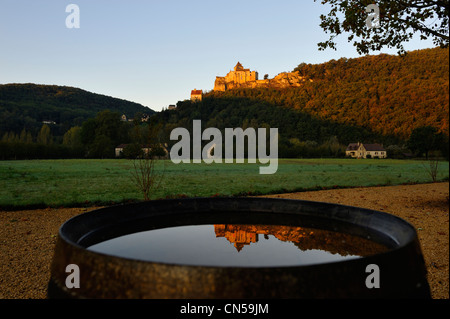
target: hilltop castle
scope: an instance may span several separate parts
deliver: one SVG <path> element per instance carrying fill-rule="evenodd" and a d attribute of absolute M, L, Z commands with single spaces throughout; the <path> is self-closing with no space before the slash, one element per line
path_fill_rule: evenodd
<path fill-rule="evenodd" d="M 239 61 L 232 72 L 231 70 L 225 77 L 217 76 L 216 78 L 214 87 L 214 91 L 224 91 L 235 88 L 248 88 L 267 87 L 276 88 L 297 87 L 302 85 L 302 83 L 306 81 L 305 77 L 300 76 L 298 72 L 284 72 L 279 74 L 271 80 L 265 77 L 262 81 L 258 79 L 258 72 L 254 71 L 250 71 L 250 69 L 245 69 Z"/>
<path fill-rule="evenodd" d="M 252 81 L 258 81 L 258 72 L 254 71 L 250 71 L 250 69 L 245 69 L 239 61 L 234 68 L 234 71 L 230 71 L 225 77 L 216 77 L 214 89 L 216 91 L 225 91 L 231 83 L 241 84 Z"/>

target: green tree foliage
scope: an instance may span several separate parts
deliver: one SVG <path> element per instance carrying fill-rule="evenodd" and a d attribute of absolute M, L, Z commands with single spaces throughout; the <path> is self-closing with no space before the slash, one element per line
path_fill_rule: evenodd
<path fill-rule="evenodd" d="M 80 133 L 81 141 L 83 145 L 88 145 L 92 143 L 95 138 L 95 134 L 97 125 L 95 118 L 91 118 L 93 119 L 89 119 L 82 124 L 82 128 Z"/>
<path fill-rule="evenodd" d="M 250 93 L 255 94 L 262 91 L 249 89 L 245 90 L 228 91 L 224 93 L 212 93 L 205 96 L 201 102 L 193 103 L 189 101 L 178 102 L 176 111 L 167 110 L 154 115 L 151 119 L 151 125 L 160 124 L 163 138 L 170 145 L 177 141 L 169 141 L 170 132 L 176 127 L 185 127 L 192 133 L 192 120 L 197 119 L 202 120 L 202 128 L 215 127 L 224 132 L 225 128 L 247 127 L 262 128 L 275 127 L 279 129 L 279 157 L 329 157 L 343 155 L 342 149 L 351 141 L 360 140 L 380 141 L 384 138 L 362 127 L 354 127 L 316 118 L 306 113 L 281 105 L 273 104 L 263 100 L 239 96 L 235 95 Z M 293 138 L 303 142 L 312 141 L 308 144 L 302 145 L 294 145 Z"/>
<path fill-rule="evenodd" d="M 44 145 L 48 145 L 52 144 L 53 140 L 53 136 L 52 136 L 50 127 L 46 124 L 44 124 L 41 128 L 37 137 L 37 143 L 40 144 Z"/>
<path fill-rule="evenodd" d="M 335 37 L 346 32 L 348 36 L 348 41 L 353 43 L 358 53 L 366 54 L 372 51 L 377 51 L 385 47 L 398 49 L 399 53 L 404 53 L 403 44 L 411 39 L 416 34 L 420 34 L 420 39 L 432 39 L 436 46 L 448 47 L 449 43 L 449 0 L 431 0 L 380 0 L 376 1 L 370 0 L 320 0 L 322 4 L 330 6 L 330 12 L 326 15 L 321 15 L 321 27 L 326 33 L 330 33 L 330 38 L 326 41 L 318 44 L 320 49 L 332 48 L 336 49 Z M 366 10 L 367 6 L 376 3 L 379 7 L 379 28 L 368 27 L 367 19 L 372 17 Z"/>
<path fill-rule="evenodd" d="M 81 131 L 82 131 L 81 127 L 77 126 L 71 128 L 64 134 L 63 139 L 63 145 L 76 148 L 77 147 L 82 147 Z"/>
<path fill-rule="evenodd" d="M 95 117 L 97 113 L 105 110 L 109 110 L 123 114 L 132 119 L 136 113 L 151 115 L 154 111 L 140 104 L 103 95 L 93 93 L 80 89 L 71 87 L 51 85 L 21 84 L 6 84 L 0 86 L 0 132 L 13 132 L 19 135 L 23 128 L 24 128 L 36 137 L 42 125 L 42 121 L 52 121 L 56 123 L 51 125 L 52 131 L 55 138 L 61 138 L 71 127 L 80 126 L 87 120 Z"/>
<path fill-rule="evenodd" d="M 13 132 L 5 132 L 2 138 L 2 142 L 9 142 L 13 143 L 18 141 L 19 138 L 16 136 L 18 135 Z"/>
<path fill-rule="evenodd" d="M 407 144 L 410 149 L 415 152 L 419 155 L 425 154 L 427 160 L 429 153 L 431 151 L 441 150 L 443 146 L 442 145 L 446 139 L 442 133 L 438 133 L 436 128 L 429 126 L 425 126 L 414 129 L 409 139 Z"/>
<path fill-rule="evenodd" d="M 426 126 L 432 127 L 448 141 L 449 125 L 449 49 L 437 48 L 410 52 L 404 57 L 387 55 L 369 56 L 353 59 L 332 60 L 326 63 L 314 65 L 301 63 L 295 70 L 307 79 L 301 87 L 282 89 L 237 89 L 224 92 L 212 92 L 205 94 L 202 102 L 179 101 L 176 110 L 166 110 L 152 115 L 146 124 L 139 121 L 125 122 L 120 120 L 121 112 L 103 110 L 76 125 L 68 126 L 60 136 L 57 125 L 48 125 L 55 143 L 46 145 L 34 143 L 43 127 L 40 121 L 38 129 L 29 129 L 23 116 L 21 127 L 13 125 L 14 129 L 9 129 L 9 122 L 0 116 L 0 135 L 2 139 L 0 146 L 0 159 L 86 157 L 113 157 L 115 147 L 120 144 L 153 145 L 153 150 L 162 143 L 175 144 L 168 138 L 175 127 L 184 127 L 191 131 L 193 119 L 201 119 L 203 128 L 214 127 L 223 130 L 228 127 L 279 128 L 279 157 L 328 157 L 343 156 L 346 147 L 350 142 L 381 143 L 399 158 L 410 152 L 403 147 L 414 129 Z M 0 85 L 0 113 L 10 120 L 11 113 L 3 112 L 4 100 L 26 109 L 26 104 L 19 95 L 28 91 L 17 91 L 21 86 L 6 89 Z M 40 95 L 47 86 L 37 86 L 34 93 L 38 95 L 32 104 L 40 105 Z M 72 99 L 61 92 L 61 101 Z M 448 148 L 440 151 L 448 158 Z M 86 105 L 92 105 L 93 101 L 86 101 Z M 46 99 L 53 94 L 46 92 Z M 137 111 L 136 118 L 143 116 Z"/>
<path fill-rule="evenodd" d="M 114 150 L 115 144 L 110 137 L 106 135 L 100 134 L 101 135 L 96 135 L 93 141 L 88 147 L 88 151 L 87 156 L 91 158 L 110 158 L 114 157 Z"/>
<path fill-rule="evenodd" d="M 151 125 L 158 123 L 163 126 L 164 137 L 167 141 L 171 130 L 179 126 L 191 129 L 193 119 L 201 119 L 203 127 L 216 127 L 220 129 L 227 127 L 278 127 L 280 134 L 280 157 L 293 157 L 335 156 L 343 153 L 342 148 L 352 142 L 381 143 L 386 147 L 390 145 L 399 145 L 403 152 L 398 152 L 398 157 L 410 152 L 403 148 L 413 129 L 422 126 L 431 126 L 448 136 L 449 124 L 449 98 L 448 49 L 437 48 L 410 52 L 404 57 L 383 54 L 352 59 L 332 60 L 326 63 L 314 65 L 302 63 L 295 70 L 308 79 L 302 87 L 279 89 L 262 88 L 229 90 L 225 92 L 210 92 L 204 95 L 203 101 L 195 103 L 188 101 L 179 102 L 176 110 L 167 110 L 152 116 Z M 300 142 L 294 144 L 295 138 Z"/>
<path fill-rule="evenodd" d="M 77 155 L 77 157 L 83 157 L 85 153 L 85 148 L 82 142 L 81 134 L 82 130 L 81 126 L 76 126 L 71 128 L 65 133 L 63 137 L 63 141 L 62 145 L 69 148 L 70 149 L 72 153 Z"/>
<path fill-rule="evenodd" d="M 143 156 L 144 153 L 142 149 L 142 145 L 138 143 L 131 143 L 127 145 L 126 145 L 123 150 L 122 156 L 125 158 L 131 159 L 135 159 Z"/>
<path fill-rule="evenodd" d="M 31 133 L 29 132 L 25 129 L 23 129 L 20 134 L 20 138 L 19 138 L 21 143 L 29 144 L 33 143 L 33 139 Z"/>
<path fill-rule="evenodd" d="M 279 101 L 293 108 L 302 110 L 320 118 L 327 118 L 342 123 L 366 127 L 377 133 L 384 135 L 394 135 L 404 141 L 408 139 L 413 129 L 422 126 L 433 126 L 440 132 L 449 134 L 449 49 L 436 48 L 409 52 L 407 56 L 403 57 L 382 54 L 375 56 L 366 56 L 361 58 L 332 60 L 326 63 L 315 65 L 302 63 L 294 70 L 314 81 L 306 84 L 300 88 L 291 90 L 288 94 L 280 94 Z"/>
<path fill-rule="evenodd" d="M 118 113 L 105 110 L 106 111 L 99 112 L 94 119 L 90 119 L 83 123 L 80 134 L 81 141 L 85 146 L 87 150 L 87 157 L 96 158 L 107 158 L 115 156 L 114 150 L 117 145 L 128 142 L 129 140 L 129 135 L 130 123 L 121 121 L 121 115 Z"/>

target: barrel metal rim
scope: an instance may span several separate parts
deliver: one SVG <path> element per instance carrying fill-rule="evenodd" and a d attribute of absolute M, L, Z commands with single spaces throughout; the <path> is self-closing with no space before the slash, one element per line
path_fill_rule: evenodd
<path fill-rule="evenodd" d="M 289 216 L 315 217 L 321 220 L 332 220 L 333 222 L 348 223 L 371 233 L 375 231 L 384 236 L 391 243 L 386 243 L 388 249 L 384 252 L 369 256 L 363 258 L 368 259 L 374 256 L 379 256 L 392 253 L 410 244 L 417 239 L 417 233 L 414 227 L 407 221 L 389 213 L 360 207 L 323 202 L 302 200 L 260 197 L 256 198 L 242 197 L 223 198 L 193 197 L 195 198 L 165 199 L 128 204 L 123 204 L 96 209 L 73 217 L 62 224 L 59 230 L 58 237 L 67 244 L 78 249 L 87 250 L 92 244 L 92 237 L 96 238 L 96 234 L 101 231 L 105 231 L 112 226 L 117 226 L 125 222 L 135 224 L 143 216 L 133 216 L 131 212 L 157 206 L 165 207 L 169 204 L 175 204 L 179 207 L 185 208 L 189 204 L 194 205 L 189 209 L 184 209 L 180 212 L 173 212 L 169 210 L 155 216 L 148 216 L 148 213 L 144 213 L 144 219 L 158 217 L 167 213 L 175 217 L 190 214 L 197 214 L 200 219 L 209 212 L 207 208 L 213 208 L 214 213 L 222 212 L 227 214 L 231 209 L 222 209 L 221 205 L 227 206 L 234 202 L 245 206 L 234 206 L 233 210 L 241 212 L 248 212 L 248 205 L 257 202 L 258 204 L 271 205 L 271 209 L 262 209 L 250 212 L 256 215 L 267 214 L 283 218 Z M 267 267 L 251 266 L 247 267 L 235 266 L 182 265 L 182 264 L 143 260 L 135 258 L 128 258 L 110 254 L 89 251 L 109 258 L 129 260 L 141 263 L 189 267 L 214 268 L 277 268 L 306 267 L 317 266 L 317 264 L 307 265 L 279 266 Z M 301 209 L 307 207 L 316 210 L 317 208 L 337 210 L 333 213 L 314 216 L 317 212 L 305 214 Z M 96 222 L 97 228 L 92 229 L 88 219 L 96 214 L 100 217 Z M 211 224 L 207 222 L 185 222 L 176 226 Z M 332 261 L 325 264 L 342 263 L 350 263 L 358 260 L 356 259 Z M 120 234 L 113 232 L 108 239 L 131 233 L 123 230 Z M 98 227 L 98 222 L 103 223 L 104 218 L 108 218 L 108 223 Z M 216 204 L 220 203 L 219 207 L 215 205 L 202 207 L 198 204 Z M 281 204 L 288 204 L 274 211 L 272 207 L 277 207 Z M 281 222 L 276 225 L 296 226 Z M 153 228 L 158 230 L 172 225 Z M 258 223 L 262 225 L 273 225 L 273 223 Z M 94 243 L 98 243 L 104 241 L 96 239 Z M 354 218 L 363 215 L 364 219 Z M 293 207 L 301 207 L 299 211 Z M 126 208 L 130 212 L 123 212 Z M 286 207 L 291 209 L 286 211 Z"/>
<path fill-rule="evenodd" d="M 258 197 L 201 198 L 167 199 L 105 207 L 75 216 L 65 222 L 59 229 L 49 284 L 49 298 L 261 298 L 404 298 L 410 296 L 414 298 L 430 298 L 430 293 L 426 275 L 426 269 L 415 228 L 405 220 L 385 212 L 351 206 L 302 200 Z M 258 218 L 263 220 L 260 225 L 284 225 L 306 227 L 305 222 L 320 225 L 319 229 L 330 227 L 345 227 L 352 235 L 369 233 L 380 238 L 373 238 L 374 242 L 386 241 L 388 248 L 385 252 L 359 258 L 316 264 L 277 266 L 223 266 L 174 264 L 121 257 L 89 250 L 92 243 L 99 242 L 125 234 L 136 232 L 136 225 L 147 231 L 150 224 L 157 229 L 162 225 L 174 226 L 208 224 L 227 219 L 227 224 L 253 224 Z M 82 289 L 68 289 L 64 283 L 66 279 L 65 266 L 73 262 L 87 271 L 82 271 Z M 365 285 L 367 265 L 374 263 L 383 269 L 383 289 L 368 289 Z"/>

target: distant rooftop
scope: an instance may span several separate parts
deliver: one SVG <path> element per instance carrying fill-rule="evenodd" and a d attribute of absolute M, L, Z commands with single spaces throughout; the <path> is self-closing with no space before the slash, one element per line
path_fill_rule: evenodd
<path fill-rule="evenodd" d="M 385 150 L 382 145 L 378 144 L 374 144 L 356 143 L 350 143 L 347 147 L 346 151 L 353 151 L 358 149 L 361 144 L 363 145 L 367 152 L 368 151 L 385 151 Z"/>

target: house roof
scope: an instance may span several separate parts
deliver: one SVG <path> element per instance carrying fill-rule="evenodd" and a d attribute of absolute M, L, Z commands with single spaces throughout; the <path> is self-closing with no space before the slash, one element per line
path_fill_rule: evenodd
<path fill-rule="evenodd" d="M 347 147 L 346 151 L 347 150 L 348 151 L 357 150 L 359 146 L 359 143 L 350 143 Z"/>
<path fill-rule="evenodd" d="M 367 150 L 365 151 L 385 151 L 385 149 L 379 144 L 363 144 L 365 149 Z"/>
<path fill-rule="evenodd" d="M 362 144 L 366 150 L 367 151 L 385 151 L 385 149 L 379 144 Z M 350 143 L 347 147 L 346 151 L 354 151 L 358 149 L 361 144 L 359 143 Z"/>
<path fill-rule="evenodd" d="M 191 95 L 201 95 L 203 93 L 202 90 L 192 90 L 191 93 Z"/>

